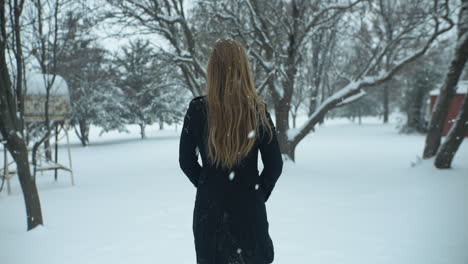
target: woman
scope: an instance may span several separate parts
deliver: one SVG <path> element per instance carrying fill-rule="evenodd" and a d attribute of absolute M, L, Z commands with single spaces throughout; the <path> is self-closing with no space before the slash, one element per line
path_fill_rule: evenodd
<path fill-rule="evenodd" d="M 179 158 L 180 167 L 197 189 L 193 220 L 193 228 L 197 260 L 197 264 L 264 264 L 273 262 L 273 245 L 268 232 L 268 225 L 265 205 L 282 171 L 283 163 L 274 125 L 264 103 L 259 99 L 254 85 L 250 68 L 244 48 L 237 40 L 218 40 L 212 49 L 207 66 L 207 95 L 194 98 L 190 103 L 185 117 L 180 139 Z M 264 168 L 260 174 L 257 167 L 258 150 L 260 150 Z M 197 162 L 200 153 L 203 167 Z"/>

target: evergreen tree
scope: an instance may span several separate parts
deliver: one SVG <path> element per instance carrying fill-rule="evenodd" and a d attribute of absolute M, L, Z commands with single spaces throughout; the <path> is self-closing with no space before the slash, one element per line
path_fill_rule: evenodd
<path fill-rule="evenodd" d="M 172 79 L 170 70 L 155 53 L 147 40 L 137 39 L 122 48 L 122 55 L 117 55 L 114 62 L 115 68 L 115 77 L 117 85 L 122 91 L 126 99 L 123 104 L 127 110 L 124 116 L 126 121 L 130 124 L 138 124 L 140 128 L 141 139 L 146 137 L 145 130 L 146 126 L 162 120 L 169 123 L 180 120 L 183 114 L 180 107 L 183 103 L 183 96 L 180 96 L 180 85 L 176 82 L 171 82 Z"/>
<path fill-rule="evenodd" d="M 78 13 L 69 12 L 64 22 L 63 31 L 61 39 L 63 48 L 58 58 L 58 62 L 57 73 L 65 78 L 70 89 L 72 106 L 71 124 L 75 126 L 76 135 L 80 138 L 82 145 L 87 145 L 89 142 L 89 128 L 93 124 L 102 128 L 103 133 L 113 129 L 121 131 L 126 131 L 124 123 L 121 117 L 125 109 L 121 103 L 124 99 L 123 93 L 112 83 L 111 70 L 108 66 L 107 52 L 96 43 L 96 39 L 91 33 L 94 22 Z"/>

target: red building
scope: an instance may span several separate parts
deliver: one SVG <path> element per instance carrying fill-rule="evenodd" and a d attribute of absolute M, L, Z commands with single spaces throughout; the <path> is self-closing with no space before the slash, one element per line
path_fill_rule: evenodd
<path fill-rule="evenodd" d="M 456 120 L 458 114 L 461 110 L 463 104 L 464 98 L 467 94 L 468 86 L 468 80 L 461 81 L 460 79 L 457 86 L 457 91 L 450 105 L 448 114 L 445 123 L 443 130 L 443 136 L 447 135 L 452 125 Z M 434 90 L 430 92 L 430 113 L 432 114 L 435 103 L 439 94 L 439 90 Z M 465 137 L 468 137 L 468 131 L 465 135 Z"/>

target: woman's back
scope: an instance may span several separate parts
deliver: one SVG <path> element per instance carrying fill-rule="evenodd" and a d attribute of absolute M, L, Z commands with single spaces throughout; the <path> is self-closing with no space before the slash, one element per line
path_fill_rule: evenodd
<path fill-rule="evenodd" d="M 227 51 L 240 44 L 230 41 L 227 43 L 219 43 L 225 50 L 216 56 L 211 55 L 208 70 L 208 91 L 207 96 L 200 96 L 191 100 L 185 117 L 180 139 L 179 156 L 180 167 L 197 189 L 193 220 L 193 228 L 198 264 L 246 263 L 248 264 L 269 263 L 273 262 L 273 244 L 268 232 L 268 223 L 265 205 L 282 171 L 282 159 L 274 125 L 265 106 L 257 97 L 251 80 L 246 82 L 235 81 L 235 78 L 250 78 L 250 75 L 234 74 L 226 77 L 228 81 L 220 81 L 226 72 L 213 66 L 225 67 L 218 60 L 224 60 Z M 259 149 L 264 167 L 260 174 L 257 168 Z M 213 71 L 220 71 L 217 76 L 213 78 Z M 197 162 L 200 154 L 202 165 Z M 242 71 L 242 66 L 234 72 Z"/>
<path fill-rule="evenodd" d="M 276 135 L 270 139 L 264 127 L 260 126 L 259 130 L 259 135 L 255 135 L 252 130 L 248 136 L 256 141 L 255 142 L 250 152 L 237 164 L 231 168 L 220 167 L 213 164 L 208 157 L 207 143 L 208 135 L 207 122 L 206 99 L 205 95 L 193 99 L 190 103 L 183 129 L 190 137 L 181 136 L 180 153 L 180 162 L 182 169 L 189 177 L 194 185 L 197 186 L 201 183 L 214 184 L 222 192 L 232 189 L 241 189 L 244 191 L 269 191 L 268 196 L 274 183 L 267 181 L 272 181 L 276 182 L 277 177 L 281 174 L 282 165 L 282 161 Z M 258 152 L 260 149 L 265 169 L 261 178 L 258 169 Z M 194 162 L 197 158 L 198 153 L 201 156 L 202 166 L 198 167 Z M 270 124 L 274 127 L 273 123 L 268 112 L 267 114 Z M 189 151 L 195 146 L 195 154 Z M 264 178 L 268 179 L 264 183 L 260 180 Z M 192 176 L 192 172 L 198 173 Z"/>

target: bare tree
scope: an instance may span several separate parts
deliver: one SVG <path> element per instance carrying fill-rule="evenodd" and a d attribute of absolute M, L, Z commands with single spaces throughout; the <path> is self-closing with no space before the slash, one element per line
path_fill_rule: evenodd
<path fill-rule="evenodd" d="M 308 83 L 312 85 L 309 98 L 309 109 L 308 116 L 313 114 L 321 102 L 326 97 L 325 95 L 327 88 L 330 88 L 330 75 L 334 73 L 334 66 L 333 62 L 337 57 L 337 53 L 332 51 L 336 48 L 337 36 L 336 38 L 337 31 L 335 25 L 329 30 L 319 30 L 317 34 L 313 34 L 310 38 L 311 52 L 307 52 L 303 55 L 307 56 L 309 53 L 311 56 L 310 60 L 311 72 L 304 78 L 309 79 Z"/>
<path fill-rule="evenodd" d="M 365 94 L 363 90 L 383 85 L 408 64 L 423 56 L 440 35 L 450 30 L 453 24 L 449 17 L 448 0 L 442 1 L 436 0 L 396 1 L 392 9 L 387 8 L 392 1 L 367 1 L 363 0 L 345 1 L 316 1 L 302 0 L 280 1 L 254 0 L 236 0 L 202 1 L 196 2 L 194 10 L 202 10 L 204 19 L 195 21 L 186 18 L 183 1 L 171 0 L 146 0 L 142 1 L 124 0 L 120 1 L 106 0 L 115 9 L 107 16 L 124 25 L 136 27 L 143 33 L 157 33 L 168 41 L 173 58 L 182 72 L 188 87 L 194 96 L 202 94 L 205 75 L 205 71 L 202 66 L 206 56 L 206 49 L 200 36 L 208 36 L 208 40 L 220 37 L 233 37 L 242 41 L 253 59 L 254 70 L 257 74 L 257 88 L 260 93 L 271 98 L 275 111 L 278 136 L 282 152 L 293 160 L 296 147 L 314 128 L 324 117 L 327 112 L 334 108 L 357 99 Z M 295 129 L 290 129 L 289 120 L 294 92 L 301 83 L 298 79 L 298 71 L 308 63 L 306 54 L 315 48 L 309 44 L 321 34 L 326 34 L 327 41 L 316 41 L 316 43 L 350 43 L 354 33 L 349 20 L 359 11 L 358 15 L 367 18 L 362 22 L 369 24 L 378 22 L 369 44 L 369 56 L 363 66 L 351 72 L 336 65 L 323 71 L 334 70 L 339 78 L 332 80 L 325 78 L 320 85 L 321 99 L 305 123 Z M 317 54 L 318 64 L 327 61 L 326 48 L 319 48 Z M 392 24 L 386 27 L 381 25 L 388 16 Z M 398 21 L 391 13 L 398 11 Z M 334 41 L 333 37 L 340 35 L 342 37 Z M 340 87 L 332 86 L 337 82 Z M 346 53 L 341 56 L 346 59 Z M 342 30 L 334 33 L 338 29 Z"/>
<path fill-rule="evenodd" d="M 427 159 L 435 156 L 441 143 L 442 132 L 449 108 L 451 102 L 456 92 L 456 86 L 468 59 L 468 0 L 462 0 L 462 5 L 460 9 L 458 25 L 457 43 L 455 47 L 454 54 L 443 83 L 440 90 L 434 109 L 430 123 L 423 154 L 423 158 Z"/>
<path fill-rule="evenodd" d="M 8 2 L 8 8 L 5 0 L 0 0 L 0 103 L 0 130 L 2 138 L 7 141 L 5 145 L 17 165 L 17 172 L 22 190 L 26 207 L 27 223 L 27 229 L 30 230 L 38 226 L 43 224 L 42 214 L 39 197 L 35 181 L 31 174 L 28 156 L 27 145 L 23 135 L 24 91 L 23 87 L 24 75 L 21 35 L 21 16 L 23 9 L 24 1 L 13 0 Z M 8 68 L 7 59 L 9 52 L 13 52 L 15 56 L 15 66 L 16 74 L 12 75 Z M 11 19 L 9 24 L 7 18 Z"/>
<path fill-rule="evenodd" d="M 336 26 L 346 28 L 339 20 L 352 16 L 352 11 L 365 2 L 356 0 L 345 4 L 337 3 L 330 4 L 319 1 L 307 1 L 293 0 L 289 2 L 274 2 L 258 0 L 239 0 L 245 7 L 244 13 L 249 15 L 248 23 L 236 25 L 244 29 L 240 36 L 244 36 L 252 32 L 251 42 L 256 43 L 256 49 L 251 49 L 251 53 L 266 72 L 274 72 L 276 75 L 268 75 L 267 87 L 272 96 L 275 110 L 279 141 L 283 153 L 293 160 L 296 147 L 303 138 L 308 135 L 323 118 L 326 113 L 334 108 L 357 99 L 364 94 L 363 90 L 383 85 L 407 65 L 424 55 L 439 36 L 452 28 L 453 24 L 449 17 L 448 1 L 441 3 L 436 0 L 432 1 L 432 5 L 427 5 L 427 1 L 399 1 L 390 10 L 388 1 L 366 2 L 369 6 L 368 21 L 387 21 L 387 27 L 382 26 L 383 22 L 377 23 L 378 29 L 374 30 L 373 43 L 369 43 L 370 56 L 364 66 L 350 73 L 345 71 L 338 73 L 347 79 L 347 84 L 342 88 L 336 90 L 318 105 L 307 121 L 297 129 L 289 129 L 289 118 L 292 96 L 296 88 L 297 72 L 303 61 L 305 48 L 311 36 L 322 30 L 332 30 Z M 240 21 L 226 7 L 220 16 L 233 21 Z M 389 15 L 398 10 L 398 17 Z"/>
<path fill-rule="evenodd" d="M 196 52 L 200 52 L 198 44 L 195 40 L 194 33 L 185 13 L 184 1 L 178 0 L 125 0 L 121 1 L 109 0 L 105 0 L 112 6 L 112 11 L 106 13 L 106 18 L 110 19 L 127 27 L 139 28 L 141 31 L 134 31 L 134 34 L 152 34 L 156 33 L 168 41 L 171 51 L 166 54 L 172 56 L 174 63 L 179 67 L 188 89 L 195 95 L 201 95 L 204 90 L 203 81 L 205 77 L 205 70 L 199 58 L 202 57 Z"/>

